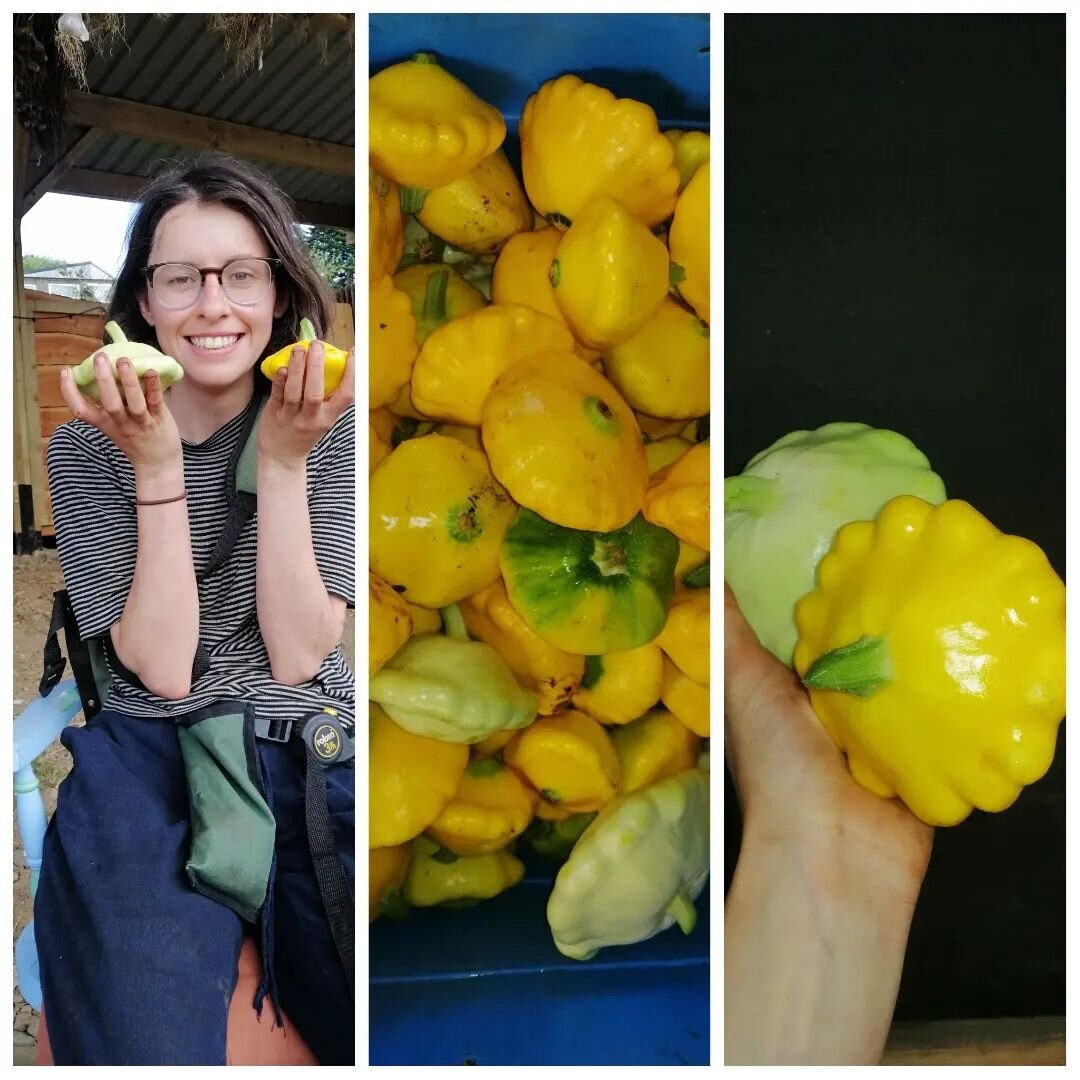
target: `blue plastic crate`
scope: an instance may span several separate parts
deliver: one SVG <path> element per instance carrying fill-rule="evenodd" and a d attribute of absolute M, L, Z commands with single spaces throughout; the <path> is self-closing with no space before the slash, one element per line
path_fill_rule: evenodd
<path fill-rule="evenodd" d="M 528 870 L 525 881 L 500 896 L 469 909 L 413 911 L 402 923 L 381 918 L 370 927 L 370 1064 L 476 1065 L 676 1065 L 709 1063 L 709 888 L 697 901 L 699 924 L 689 937 L 675 927 L 639 945 L 606 949 L 586 963 L 563 958 L 551 941 L 545 911 L 556 867 L 546 860 L 521 851 Z M 371 15 L 370 20 L 370 73 L 422 50 L 434 52 L 442 65 L 503 112 L 508 125 L 507 154 L 517 163 L 516 125 L 526 98 L 550 78 L 568 72 L 653 106 L 663 128 L 709 128 L 709 20 L 707 15 L 464 15 Z"/>

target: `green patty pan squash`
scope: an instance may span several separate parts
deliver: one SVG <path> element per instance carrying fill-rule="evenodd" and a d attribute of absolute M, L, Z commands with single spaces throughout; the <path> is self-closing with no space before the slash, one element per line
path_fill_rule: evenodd
<path fill-rule="evenodd" d="M 914 495 L 936 505 L 945 500 L 945 486 L 932 470 L 926 456 L 905 436 L 859 423 L 832 423 L 811 431 L 793 431 L 753 457 L 740 475 L 724 479 L 724 575 L 744 615 L 765 648 L 790 667 L 797 636 L 794 613 L 797 600 L 814 589 L 815 569 L 841 526 L 851 521 L 873 519 L 889 499 L 902 494 Z"/>
<path fill-rule="evenodd" d="M 183 378 L 183 370 L 178 362 L 150 345 L 128 341 L 123 331 L 117 323 L 111 321 L 106 324 L 105 330 L 111 343 L 96 350 L 78 365 L 71 369 L 74 381 L 81 393 L 96 401 L 101 401 L 94 366 L 95 359 L 100 353 L 106 356 L 115 376 L 119 359 L 125 358 L 130 361 L 145 393 L 145 375 L 152 370 L 157 373 L 163 390 Z"/>
<path fill-rule="evenodd" d="M 500 567 L 510 602 L 533 632 L 568 653 L 591 656 L 635 648 L 653 640 L 663 630 L 674 589 L 674 571 L 679 549 L 678 540 L 670 533 L 645 521 L 639 514 L 625 527 L 604 534 L 570 529 L 552 523 L 523 508 L 505 534 L 500 553 Z"/>
<path fill-rule="evenodd" d="M 690 933 L 696 924 L 694 902 L 704 887 L 709 869 L 709 777 L 701 768 L 692 768 L 607 804 L 573 847 L 569 858 L 559 872 L 546 909 L 555 946 L 568 958 L 590 960 L 601 948 L 646 940 L 677 922 L 684 933 Z"/>

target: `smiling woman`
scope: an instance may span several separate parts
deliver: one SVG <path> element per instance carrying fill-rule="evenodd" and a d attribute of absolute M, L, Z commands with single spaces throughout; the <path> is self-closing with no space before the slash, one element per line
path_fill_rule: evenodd
<path fill-rule="evenodd" d="M 352 352 L 336 390 L 324 394 L 325 345 L 316 338 L 330 329 L 330 298 L 294 230 L 292 209 L 282 193 L 254 169 L 230 158 L 210 154 L 160 177 L 148 187 L 132 222 L 126 259 L 117 279 L 110 318 L 130 342 L 91 357 L 96 399 L 66 370 L 60 384 L 72 417 L 49 440 L 48 467 L 59 555 L 79 634 L 102 653 L 111 681 L 101 709 L 61 737 L 75 760 L 46 837 L 35 915 L 44 1007 L 55 1064 L 226 1064 L 226 1024 L 237 1009 L 260 1011 L 268 994 L 277 1021 L 287 1015 L 321 1065 L 353 1062 L 352 913 L 323 896 L 352 897 L 354 678 L 339 646 L 347 606 L 354 604 L 354 429 Z M 258 371 L 261 360 L 294 342 L 303 319 L 315 337 L 269 380 Z M 180 363 L 184 377 L 167 388 L 158 371 L 137 368 L 140 351 L 156 349 Z M 261 958 L 256 987 L 237 982 L 238 957 L 254 943 Z M 316 872 L 309 849 L 314 836 L 329 856 Z M 85 1000 L 95 999 L 94 1024 L 85 1024 Z"/>

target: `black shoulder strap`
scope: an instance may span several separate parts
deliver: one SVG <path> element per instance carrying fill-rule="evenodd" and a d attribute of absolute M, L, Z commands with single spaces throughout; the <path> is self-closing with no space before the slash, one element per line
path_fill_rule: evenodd
<path fill-rule="evenodd" d="M 41 696 L 46 696 L 60 680 L 65 668 L 65 661 L 59 646 L 57 634 L 60 629 L 64 630 L 66 648 L 85 716 L 88 721 L 100 711 L 103 703 L 101 689 L 98 684 L 98 673 L 93 662 L 92 645 L 81 638 L 67 591 L 61 590 L 54 593 L 54 600 L 49 629 L 44 648 L 43 673 L 39 686 Z"/>

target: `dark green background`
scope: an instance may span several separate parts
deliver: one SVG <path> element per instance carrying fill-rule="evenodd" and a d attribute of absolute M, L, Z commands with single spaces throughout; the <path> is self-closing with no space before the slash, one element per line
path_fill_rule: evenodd
<path fill-rule="evenodd" d="M 750 457 L 787 431 L 854 419 L 905 433 L 927 454 L 951 496 L 967 499 L 1001 528 L 1036 540 L 1063 576 L 1065 553 L 1065 49 L 1064 16 L 730 16 L 725 19 L 725 474 L 739 472 Z M 940 830 L 913 924 L 896 1019 L 1045 1015 L 1065 1013 L 1065 784 L 1063 727 L 1051 772 L 1002 815 L 975 814 L 960 827 Z M 729 883 L 739 843 L 739 813 L 728 779 L 725 869 Z"/>

